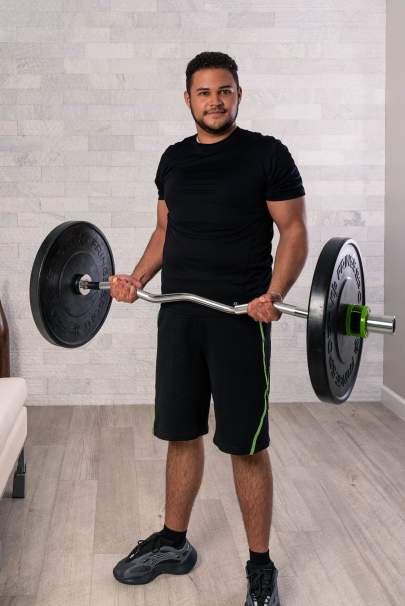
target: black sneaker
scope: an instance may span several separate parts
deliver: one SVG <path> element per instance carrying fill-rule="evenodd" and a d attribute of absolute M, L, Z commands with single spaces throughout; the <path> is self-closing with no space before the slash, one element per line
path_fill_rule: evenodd
<path fill-rule="evenodd" d="M 246 565 L 246 574 L 248 581 L 248 585 L 247 596 L 245 606 L 280 606 L 280 602 L 278 593 L 277 580 L 278 572 L 274 564 L 260 565 L 252 564 L 249 560 Z"/>
<path fill-rule="evenodd" d="M 127 557 L 117 563 L 113 570 L 113 575 L 119 582 L 136 585 L 149 583 L 162 573 L 179 575 L 186 574 L 191 571 L 197 560 L 197 553 L 195 549 L 187 539 L 181 548 L 177 548 L 168 544 L 168 540 L 163 538 L 159 532 L 155 532 L 146 539 L 138 541 L 137 545 L 130 553 Z"/>

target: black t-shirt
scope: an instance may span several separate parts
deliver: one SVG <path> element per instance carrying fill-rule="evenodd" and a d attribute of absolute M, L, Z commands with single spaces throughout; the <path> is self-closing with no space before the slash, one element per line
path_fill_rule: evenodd
<path fill-rule="evenodd" d="M 231 305 L 235 302 L 245 303 L 262 294 L 268 289 L 272 273 L 272 254 L 273 221 L 265 202 L 292 199 L 305 194 L 300 174 L 288 149 L 279 139 L 237 127 L 227 138 L 212 144 L 198 144 L 195 134 L 169 146 L 162 155 L 155 179 L 160 199 L 164 199 L 169 211 L 162 266 L 162 293 L 193 293 Z M 214 310 L 191 303 L 166 303 L 164 307 L 169 306 L 201 315 Z"/>

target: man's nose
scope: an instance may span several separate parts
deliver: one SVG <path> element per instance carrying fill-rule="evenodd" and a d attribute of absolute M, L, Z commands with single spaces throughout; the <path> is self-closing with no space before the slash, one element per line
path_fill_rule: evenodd
<path fill-rule="evenodd" d="M 220 93 L 213 93 L 211 96 L 210 101 L 212 105 L 213 108 L 220 107 L 224 106 L 223 105 L 221 95 Z"/>

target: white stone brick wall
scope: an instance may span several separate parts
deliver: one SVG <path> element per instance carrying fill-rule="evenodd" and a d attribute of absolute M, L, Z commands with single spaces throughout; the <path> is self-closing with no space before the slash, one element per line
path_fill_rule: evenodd
<path fill-rule="evenodd" d="M 366 266 L 368 302 L 376 313 L 383 312 L 385 33 L 385 4 L 384 0 L 71 0 L 0 0 L 0 294 L 9 321 L 12 351 L 12 374 L 27 377 L 30 405 L 154 403 L 157 306 L 140 301 L 133 306 L 115 303 L 101 333 L 85 347 L 74 351 L 52 347 L 40 336 L 32 320 L 29 304 L 29 280 L 32 263 L 39 245 L 51 228 L 68 219 L 90 220 L 102 228 L 113 247 L 117 272 L 130 272 L 141 255 L 155 225 L 157 196 L 154 178 L 160 155 L 168 145 L 196 131 L 183 97 L 187 61 L 203 50 L 221 50 L 235 57 L 244 94 L 237 121 L 241 127 L 277 136 L 288 146 L 302 174 L 306 191 L 310 247 L 308 262 L 287 300 L 305 306 L 316 261 L 324 242 L 334 235 L 354 237 L 360 244 Z M 270 399 L 274 401 L 310 401 L 314 399 L 306 365 L 305 322 L 285 316 L 273 329 Z M 382 337 L 372 336 L 367 342 L 353 400 L 379 399 L 382 380 Z M 147 286 L 152 291 L 160 291 L 160 275 Z"/>

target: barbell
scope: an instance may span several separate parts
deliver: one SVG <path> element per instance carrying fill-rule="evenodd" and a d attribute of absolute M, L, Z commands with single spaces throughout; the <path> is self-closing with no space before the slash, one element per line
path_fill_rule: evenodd
<path fill-rule="evenodd" d="M 352 238 L 334 237 L 325 244 L 319 256 L 313 276 L 308 305 L 306 310 L 283 302 L 273 302 L 274 307 L 283 313 L 307 320 L 307 359 L 311 382 L 318 399 L 338 404 L 348 400 L 356 381 L 361 358 L 363 342 L 369 333 L 394 334 L 396 322 L 394 316 L 375 316 L 365 302 L 365 286 L 363 266 L 359 247 Z M 35 323 L 43 337 L 55 345 L 68 348 L 80 347 L 90 341 L 99 331 L 107 316 L 111 305 L 108 277 L 115 273 L 113 254 L 106 238 L 99 228 L 89 222 L 67 221 L 54 228 L 43 241 L 35 257 L 30 280 L 30 305 Z M 142 289 L 136 289 L 139 298 L 152 303 L 165 303 L 186 301 L 207 306 L 225 313 L 238 315 L 247 313 L 248 303 L 228 305 L 190 293 L 152 294 Z"/>

